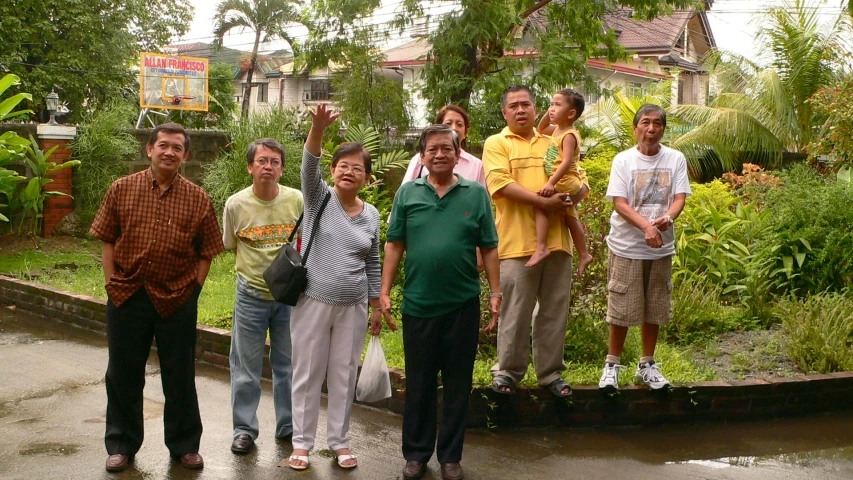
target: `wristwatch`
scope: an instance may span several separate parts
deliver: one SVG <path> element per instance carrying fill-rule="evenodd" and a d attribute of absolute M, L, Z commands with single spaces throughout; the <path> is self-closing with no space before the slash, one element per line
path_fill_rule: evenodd
<path fill-rule="evenodd" d="M 502 299 L 503 295 L 502 292 L 491 292 L 489 297 L 493 297 Z"/>

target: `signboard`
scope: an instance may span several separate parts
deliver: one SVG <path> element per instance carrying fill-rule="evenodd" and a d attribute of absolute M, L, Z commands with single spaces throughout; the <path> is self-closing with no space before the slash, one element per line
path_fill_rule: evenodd
<path fill-rule="evenodd" d="M 183 110 L 192 111 L 208 111 L 209 60 L 204 58 L 176 56 L 143 52 L 140 56 L 140 108 Z"/>

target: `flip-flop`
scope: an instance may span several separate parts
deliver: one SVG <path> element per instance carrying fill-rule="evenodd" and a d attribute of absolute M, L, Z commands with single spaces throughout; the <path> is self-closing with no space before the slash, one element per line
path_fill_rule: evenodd
<path fill-rule="evenodd" d="M 354 468 L 358 466 L 358 462 L 351 464 L 343 464 L 344 461 L 351 460 L 357 460 L 357 457 L 353 454 L 346 454 L 342 455 L 338 455 L 336 458 L 338 466 L 345 469 L 350 469 Z"/>
<path fill-rule="evenodd" d="M 566 381 L 560 378 L 548 384 L 549 391 L 556 396 L 562 398 L 567 398 L 571 396 L 573 392 L 571 387 Z M 562 390 L 568 387 L 568 393 L 563 395 Z"/>
<path fill-rule="evenodd" d="M 299 471 L 307 469 L 309 465 L 308 460 L 309 458 L 306 454 L 305 456 L 301 455 L 291 455 L 288 460 L 288 466 L 292 469 Z M 305 462 L 305 465 L 294 465 L 290 462 L 295 460 Z"/>
<path fill-rule="evenodd" d="M 491 389 L 497 393 L 505 395 L 513 395 L 515 392 L 515 385 L 510 376 L 502 375 L 495 375 L 491 384 Z M 502 390 L 502 388 L 508 388 L 508 391 Z"/>

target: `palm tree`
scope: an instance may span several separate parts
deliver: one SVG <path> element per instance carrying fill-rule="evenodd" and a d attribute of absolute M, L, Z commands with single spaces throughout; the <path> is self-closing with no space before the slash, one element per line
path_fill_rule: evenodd
<path fill-rule="evenodd" d="M 679 105 L 673 109 L 672 114 L 697 127 L 675 140 L 672 146 L 681 150 L 690 158 L 714 158 L 726 169 L 735 169 L 748 155 L 753 163 L 773 163 L 780 160 L 783 152 L 806 153 L 818 123 L 809 100 L 821 87 L 834 83 L 836 76 L 834 71 L 839 69 L 851 51 L 849 37 L 850 16 L 842 14 L 832 24 L 821 26 L 817 8 L 811 1 L 785 1 L 784 6 L 770 9 L 763 14 L 764 25 L 758 35 L 765 61 L 763 65 L 729 52 L 714 51 L 705 63 L 723 84 L 723 91 L 708 106 L 694 105 Z"/>
<path fill-rule="evenodd" d="M 297 43 L 286 31 L 287 27 L 297 23 L 302 23 L 302 12 L 303 6 L 301 0 L 225 0 L 217 5 L 214 30 L 214 46 L 222 47 L 224 35 L 234 28 L 247 29 L 255 31 L 255 37 L 247 73 L 247 77 L 242 104 L 241 115 L 244 119 L 248 115 L 252 88 L 252 79 L 257 59 L 259 44 L 265 43 L 273 38 L 279 38 L 285 40 L 296 55 Z"/>

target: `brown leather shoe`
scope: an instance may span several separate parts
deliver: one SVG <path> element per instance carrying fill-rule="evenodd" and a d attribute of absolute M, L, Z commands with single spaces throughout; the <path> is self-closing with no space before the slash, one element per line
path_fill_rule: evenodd
<path fill-rule="evenodd" d="M 189 453 L 181 456 L 180 459 L 181 464 L 184 468 L 191 469 L 199 469 L 203 468 L 204 464 L 203 459 L 201 455 L 197 453 Z"/>
<path fill-rule="evenodd" d="M 238 434 L 234 439 L 232 443 L 231 448 L 232 453 L 237 454 L 246 454 L 252 451 L 254 447 L 254 442 L 251 436 L 247 434 Z"/>
<path fill-rule="evenodd" d="M 443 480 L 462 480 L 464 476 L 463 469 L 459 463 L 448 463 L 444 464 L 441 464 L 441 472 Z"/>
<path fill-rule="evenodd" d="M 122 454 L 115 454 L 107 456 L 109 457 L 106 460 L 106 470 L 109 472 L 119 472 L 123 471 L 127 469 L 131 460 L 130 456 Z"/>
<path fill-rule="evenodd" d="M 420 462 L 411 460 L 413 461 L 407 461 L 407 462 L 403 471 L 403 478 L 406 480 L 416 480 L 422 477 L 426 470 L 426 465 Z"/>

